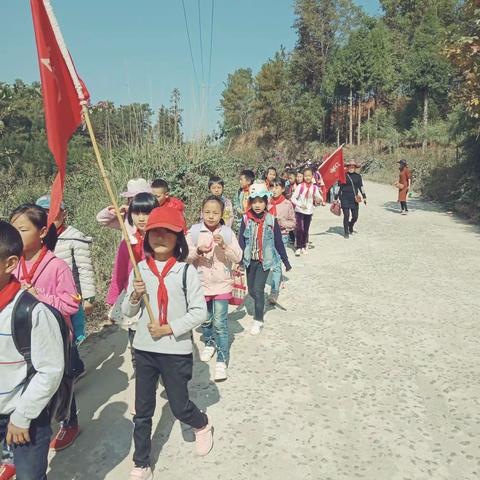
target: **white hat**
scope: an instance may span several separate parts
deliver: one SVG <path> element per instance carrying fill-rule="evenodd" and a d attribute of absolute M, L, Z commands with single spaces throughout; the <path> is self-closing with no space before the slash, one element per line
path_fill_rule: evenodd
<path fill-rule="evenodd" d="M 121 197 L 130 198 L 134 197 L 139 193 L 151 193 L 151 187 L 149 183 L 145 179 L 141 178 L 133 179 L 128 181 L 127 186 L 127 191 L 120 194 Z"/>
<path fill-rule="evenodd" d="M 268 197 L 272 196 L 272 192 L 271 192 L 267 190 L 265 182 L 256 181 L 250 186 L 249 191 L 249 199 L 252 199 L 258 197 Z"/>

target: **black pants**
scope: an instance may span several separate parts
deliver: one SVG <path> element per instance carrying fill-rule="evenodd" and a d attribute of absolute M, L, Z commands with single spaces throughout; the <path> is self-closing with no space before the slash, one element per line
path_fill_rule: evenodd
<path fill-rule="evenodd" d="M 255 308 L 254 319 L 263 322 L 264 318 L 265 295 L 264 292 L 266 283 L 270 270 L 265 271 L 263 268 L 263 263 L 256 260 L 252 260 L 247 268 L 247 281 L 248 291 L 250 295 L 254 300 Z"/>
<path fill-rule="evenodd" d="M 359 207 L 357 204 L 354 208 L 346 207 L 342 207 L 343 215 L 343 220 L 344 230 L 345 234 L 353 233 L 353 228 L 358 219 L 359 213 Z M 351 218 L 349 217 L 351 212 Z"/>
<path fill-rule="evenodd" d="M 404 211 L 408 211 L 407 201 L 402 201 L 400 202 L 401 206 L 401 210 Z"/>
<path fill-rule="evenodd" d="M 152 418 L 155 412 L 157 383 L 161 376 L 172 413 L 177 419 L 186 424 L 199 429 L 205 427 L 208 422 L 207 416 L 199 410 L 195 404 L 189 400 L 188 383 L 192 379 L 193 354 L 181 355 L 155 353 L 135 349 L 136 369 L 135 394 L 135 402 L 136 414 L 134 418 L 134 442 L 135 448 L 133 459 L 136 466 L 141 467 L 150 467 Z"/>
<path fill-rule="evenodd" d="M 309 231 L 311 222 L 313 215 L 306 214 L 295 212 L 296 220 L 296 248 L 298 249 L 302 248 L 306 248 L 309 240 Z"/>
<path fill-rule="evenodd" d="M 80 357 L 77 346 L 73 343 L 71 354 L 71 360 L 75 378 L 76 377 L 83 373 L 85 369 L 84 363 Z M 70 412 L 70 416 L 68 422 L 65 422 L 65 426 L 75 426 L 78 422 L 77 411 L 77 407 L 76 403 L 75 394 L 73 394 Z"/>

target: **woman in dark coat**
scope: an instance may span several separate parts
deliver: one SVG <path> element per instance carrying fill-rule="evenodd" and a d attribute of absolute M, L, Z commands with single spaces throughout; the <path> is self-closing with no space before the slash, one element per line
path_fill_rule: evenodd
<path fill-rule="evenodd" d="M 365 205 L 367 204 L 366 200 L 366 196 L 361 175 L 355 171 L 358 166 L 354 160 L 351 160 L 346 163 L 347 170 L 345 183 L 339 183 L 339 191 L 334 199 L 340 198 L 341 206 L 343 213 L 344 236 L 347 240 L 354 232 L 353 228 L 358 219 L 359 211 L 359 204 L 363 201 Z"/>

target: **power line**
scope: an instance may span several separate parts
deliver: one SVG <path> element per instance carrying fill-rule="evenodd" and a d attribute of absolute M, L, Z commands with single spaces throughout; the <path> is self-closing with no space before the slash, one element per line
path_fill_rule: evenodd
<path fill-rule="evenodd" d="M 210 45 L 209 63 L 208 78 L 208 85 L 210 88 L 211 77 L 212 57 L 213 38 L 214 24 L 214 10 L 215 0 L 211 0 L 211 24 Z"/>
<path fill-rule="evenodd" d="M 191 40 L 188 25 L 187 15 L 184 0 L 181 0 L 183 8 L 184 17 L 187 36 L 188 40 L 190 56 L 194 73 L 195 81 L 198 86 L 198 77 L 195 65 L 192 48 Z"/>
<path fill-rule="evenodd" d="M 203 49 L 203 37 L 202 32 L 201 11 L 201 5 L 200 0 L 197 0 L 198 10 L 198 19 L 199 27 L 200 47 L 201 60 L 202 74 L 202 84 L 204 81 L 204 70 Z"/>

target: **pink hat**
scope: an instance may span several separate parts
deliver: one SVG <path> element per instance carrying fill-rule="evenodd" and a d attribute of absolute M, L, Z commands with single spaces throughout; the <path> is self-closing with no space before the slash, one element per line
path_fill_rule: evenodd
<path fill-rule="evenodd" d="M 127 191 L 120 194 L 121 197 L 128 198 L 132 198 L 139 193 L 151 193 L 151 187 L 149 183 L 145 179 L 141 178 L 133 179 L 128 181 L 127 186 Z"/>

